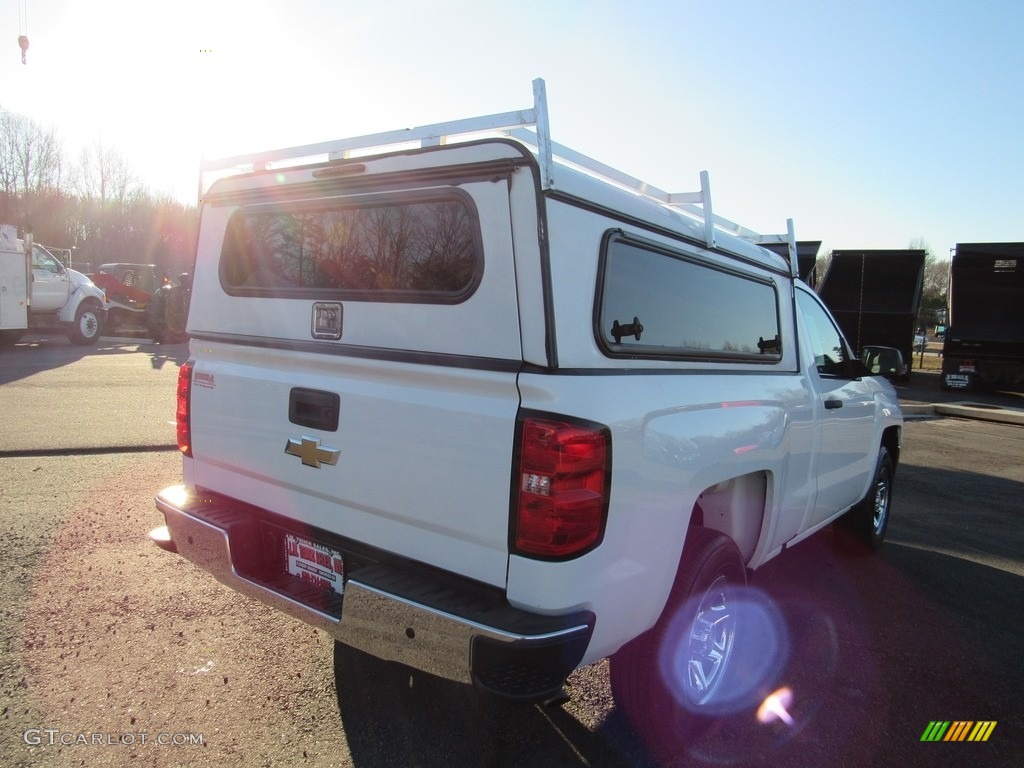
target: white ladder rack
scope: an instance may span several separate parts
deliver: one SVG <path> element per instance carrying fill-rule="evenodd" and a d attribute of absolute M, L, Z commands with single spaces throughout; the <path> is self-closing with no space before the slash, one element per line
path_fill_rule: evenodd
<path fill-rule="evenodd" d="M 793 220 L 787 219 L 787 230 L 785 234 L 764 235 L 715 214 L 713 210 L 708 171 L 700 172 L 700 190 L 695 192 L 669 193 L 574 150 L 551 141 L 544 79 L 538 78 L 533 81 L 534 104 L 531 108 L 281 149 L 202 161 L 200 198 L 203 180 L 208 172 L 238 170 L 244 167 L 259 170 L 300 165 L 327 156 L 329 160 L 347 159 L 359 153 L 403 145 L 436 146 L 448 143 L 455 138 L 484 133 L 498 133 L 512 137 L 536 149 L 540 168 L 542 190 L 555 188 L 555 159 L 576 167 L 590 174 L 665 206 L 684 213 L 703 224 L 704 238 L 708 248 L 717 248 L 716 232 L 720 231 L 756 244 L 787 243 L 791 273 L 798 277 L 798 262 Z"/>

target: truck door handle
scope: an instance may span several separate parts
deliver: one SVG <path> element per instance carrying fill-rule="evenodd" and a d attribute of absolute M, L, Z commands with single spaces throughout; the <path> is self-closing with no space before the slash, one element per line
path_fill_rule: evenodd
<path fill-rule="evenodd" d="M 828 399 L 824 401 L 824 405 L 826 409 L 837 409 L 843 407 L 843 401 L 839 399 Z"/>

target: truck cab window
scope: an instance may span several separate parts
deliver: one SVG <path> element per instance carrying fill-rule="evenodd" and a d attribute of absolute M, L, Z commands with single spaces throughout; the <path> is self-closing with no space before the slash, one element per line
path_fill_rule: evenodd
<path fill-rule="evenodd" d="M 32 269 L 42 269 L 51 272 L 55 274 L 59 274 L 61 270 L 61 265 L 57 260 L 37 247 L 33 247 L 32 256 Z"/>
<path fill-rule="evenodd" d="M 808 346 L 813 354 L 816 368 L 821 375 L 837 376 L 843 374 L 843 364 L 849 357 L 844 339 L 822 306 L 813 298 L 804 291 L 797 291 L 797 299 L 806 322 L 808 334 Z"/>

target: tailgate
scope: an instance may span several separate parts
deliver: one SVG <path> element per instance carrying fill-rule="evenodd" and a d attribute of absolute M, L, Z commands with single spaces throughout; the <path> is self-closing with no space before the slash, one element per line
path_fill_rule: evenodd
<path fill-rule="evenodd" d="M 515 379 L 523 360 L 509 189 L 521 189 L 535 211 L 532 178 L 519 148 L 499 141 L 370 158 L 334 166 L 313 166 L 225 179 L 213 187 L 204 205 L 188 328 L 194 365 L 192 396 L 192 482 L 310 526 L 503 588 L 507 570 L 510 467 L 519 397 Z M 336 409 L 337 423 L 322 416 Z"/>
<path fill-rule="evenodd" d="M 506 583 L 510 467 L 518 399 L 515 372 L 423 365 L 208 343 L 197 357 L 193 375 L 192 405 L 194 481 L 197 486 L 228 495 L 308 525 L 499 587 Z M 321 403 L 337 403 L 337 428 L 313 428 Z"/>

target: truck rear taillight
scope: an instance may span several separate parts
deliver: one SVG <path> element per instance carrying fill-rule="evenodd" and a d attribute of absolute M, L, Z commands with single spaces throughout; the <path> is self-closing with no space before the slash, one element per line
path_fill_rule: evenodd
<path fill-rule="evenodd" d="M 177 443 L 179 449 L 185 456 L 192 457 L 190 414 L 191 376 L 195 362 L 189 359 L 179 370 L 176 393 L 176 421 Z"/>
<path fill-rule="evenodd" d="M 607 513 L 610 482 L 611 442 L 608 428 L 594 423 L 535 415 L 520 417 L 517 433 L 517 458 L 514 478 L 511 543 L 514 553 L 541 559 L 563 560 L 581 555 L 597 546 L 603 537 Z"/>

